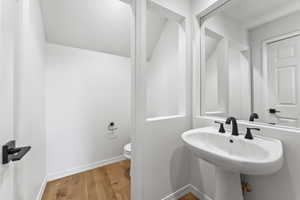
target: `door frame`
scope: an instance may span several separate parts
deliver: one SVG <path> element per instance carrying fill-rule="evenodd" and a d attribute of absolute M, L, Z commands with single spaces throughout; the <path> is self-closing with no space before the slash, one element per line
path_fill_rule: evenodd
<path fill-rule="evenodd" d="M 140 147 L 137 141 L 139 141 L 141 136 L 136 130 L 137 128 L 137 119 L 139 118 L 139 114 L 136 105 L 137 100 L 139 91 L 136 83 L 138 79 L 137 75 L 140 69 L 139 66 L 140 62 L 139 57 L 139 45 L 141 45 L 140 38 L 135 38 L 140 35 L 139 29 L 143 21 L 142 15 L 142 11 L 141 7 L 145 6 L 142 1 L 132 0 L 119 0 L 122 2 L 128 4 L 131 8 L 130 39 L 131 39 L 130 43 L 131 65 L 131 136 L 132 151 L 131 162 L 131 171 L 130 198 L 133 200 L 137 200 L 142 198 L 142 172 L 141 168 L 142 164 L 141 160 L 138 156 L 137 151 L 140 151 Z"/>
<path fill-rule="evenodd" d="M 4 91 L 4 99 L 2 98 L 0 102 L 5 104 L 6 108 L 3 113 L 6 113 L 5 119 L 6 129 L 5 133 L 0 133 L 1 134 L 5 135 L 5 141 L 1 142 L 1 146 L 10 141 L 15 139 L 15 126 L 14 128 L 15 120 L 15 115 L 14 111 L 15 103 L 15 67 L 16 51 L 17 37 L 16 33 L 19 14 L 18 6 L 18 2 L 14 1 L 6 0 L 0 2 L 0 22 L 1 26 L 0 31 L 0 39 L 1 43 L 0 50 L 0 65 L 0 69 L 2 66 L 4 70 L 0 70 L 0 71 L 4 73 L 4 84 L 2 88 Z M 0 191 L 5 192 L 4 194 L 8 200 L 16 200 L 15 175 L 15 168 L 13 163 L 2 164 L 2 156 L 1 155 L 0 174 Z"/>
<path fill-rule="evenodd" d="M 268 51 L 268 45 L 271 43 L 277 42 L 283 40 L 298 36 L 300 36 L 300 30 L 296 30 L 291 32 L 286 33 L 267 39 L 262 42 L 262 77 L 263 91 L 261 95 L 262 95 L 262 100 L 263 108 L 267 108 L 268 106 L 269 99 L 268 92 Z M 269 119 L 268 114 L 266 110 L 265 110 L 261 113 L 263 113 L 263 119 Z M 253 84 L 252 87 L 254 87 Z M 277 125 L 280 126 L 282 125 Z"/>

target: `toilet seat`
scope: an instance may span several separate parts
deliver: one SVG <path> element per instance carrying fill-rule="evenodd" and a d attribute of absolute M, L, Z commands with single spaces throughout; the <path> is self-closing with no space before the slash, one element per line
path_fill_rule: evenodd
<path fill-rule="evenodd" d="M 131 159 L 131 143 L 127 144 L 124 146 L 124 151 L 123 155 L 128 159 Z"/>

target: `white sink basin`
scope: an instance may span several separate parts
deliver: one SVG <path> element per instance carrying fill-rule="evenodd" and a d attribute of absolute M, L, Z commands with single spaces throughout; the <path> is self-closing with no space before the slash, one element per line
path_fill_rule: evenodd
<path fill-rule="evenodd" d="M 283 151 L 282 144 L 279 140 L 268 138 L 256 137 L 252 140 L 244 139 L 244 136 L 233 136 L 229 133 L 221 134 L 215 127 L 205 127 L 207 128 L 193 129 L 182 134 L 182 139 L 189 149 L 199 157 L 215 165 L 231 171 L 252 175 L 260 175 L 271 174 L 279 170 L 283 163 Z"/>
<path fill-rule="evenodd" d="M 216 171 L 217 185 L 217 189 L 216 200 L 220 199 L 225 200 L 238 200 L 242 199 L 242 194 L 240 188 L 240 173 L 252 175 L 263 175 L 275 173 L 282 167 L 283 161 L 283 149 L 281 141 L 274 139 L 255 136 L 253 140 L 244 139 L 244 135 L 236 136 L 232 136 L 231 133 L 219 133 L 215 127 L 206 127 L 187 131 L 181 135 L 182 139 L 188 148 L 198 157 L 216 166 Z M 228 185 L 236 186 L 236 189 L 229 186 Z M 218 190 L 218 184 L 220 188 Z"/>

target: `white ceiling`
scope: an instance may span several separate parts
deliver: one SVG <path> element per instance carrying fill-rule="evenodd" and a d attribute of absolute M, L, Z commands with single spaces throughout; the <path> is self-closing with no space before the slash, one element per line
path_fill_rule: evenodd
<path fill-rule="evenodd" d="M 130 57 L 130 21 L 131 9 L 129 5 L 119 0 L 42 0 L 42 5 L 43 15 L 46 32 L 46 37 L 48 42 L 74 47 L 108 53 L 116 55 Z M 148 11 L 147 16 L 147 56 L 150 60 L 153 50 L 158 42 L 163 29 L 166 23 L 167 19 L 152 11 Z"/>
<path fill-rule="evenodd" d="M 75 47 L 108 53 L 123 56 L 130 56 L 130 6 L 118 0 L 42 0 L 42 6 L 44 21 L 46 32 L 46 37 L 49 42 L 55 43 L 67 46 Z"/>
<path fill-rule="evenodd" d="M 286 15 L 290 13 L 300 9 L 300 0 L 234 0 L 225 8 L 224 12 L 225 14 L 238 20 L 247 28 L 251 28 L 273 20 Z"/>
<path fill-rule="evenodd" d="M 42 6 L 47 42 L 55 43 L 67 46 L 75 47 L 130 57 L 130 15 L 131 9 L 129 5 L 119 0 L 42 0 Z M 238 20 L 247 28 L 251 28 L 275 19 L 297 10 L 300 9 L 300 0 L 233 0 L 223 11 L 225 14 Z M 150 58 L 163 29 L 166 19 L 152 12 L 148 12 L 148 25 L 147 46 L 148 58 Z"/>

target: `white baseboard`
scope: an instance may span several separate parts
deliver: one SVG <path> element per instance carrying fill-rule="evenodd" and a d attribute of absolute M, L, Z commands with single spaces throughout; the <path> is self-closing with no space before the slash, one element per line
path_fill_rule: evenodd
<path fill-rule="evenodd" d="M 186 185 L 175 192 L 170 194 L 162 199 L 163 200 L 176 200 L 182 197 L 190 192 L 189 185 Z"/>
<path fill-rule="evenodd" d="M 191 193 L 195 195 L 198 199 L 205 200 L 214 200 L 207 195 L 199 190 L 194 186 L 190 184 L 187 185 L 181 188 L 175 192 L 163 198 L 162 200 L 177 200 L 182 197 L 189 193 Z"/>
<path fill-rule="evenodd" d="M 191 184 L 187 185 L 189 186 L 189 191 L 193 194 L 199 199 L 204 200 L 213 200 L 213 198 L 212 198 L 206 194 L 202 192 L 197 188 L 193 185 Z"/>
<path fill-rule="evenodd" d="M 45 177 L 43 181 L 37 196 L 36 199 L 37 200 L 42 200 L 42 197 L 44 193 L 47 183 L 47 178 Z"/>
<path fill-rule="evenodd" d="M 51 181 L 55 180 L 68 176 L 76 174 L 82 172 L 90 170 L 107 165 L 122 161 L 126 159 L 123 155 L 121 155 L 116 157 L 115 157 L 105 160 L 100 161 L 93 163 L 77 167 L 67 170 L 59 172 L 52 173 L 47 175 L 47 181 Z"/>

